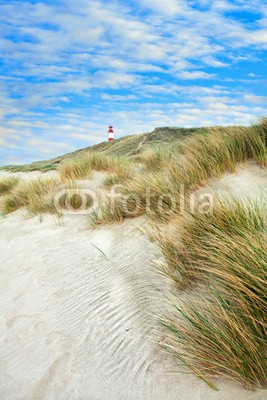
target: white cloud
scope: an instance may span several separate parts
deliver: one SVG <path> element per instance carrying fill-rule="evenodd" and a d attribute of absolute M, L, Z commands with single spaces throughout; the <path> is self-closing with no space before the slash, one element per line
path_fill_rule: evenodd
<path fill-rule="evenodd" d="M 102 94 L 101 97 L 103 100 L 114 101 L 119 101 L 136 100 L 137 98 L 137 96 L 135 95 L 116 95 Z"/>
<path fill-rule="evenodd" d="M 187 5 L 185 1 L 181 0 L 180 1 L 174 0 L 163 0 L 165 1 L 159 0 L 143 0 L 139 2 L 141 5 L 150 9 L 156 12 L 157 12 L 169 15 L 176 15 L 180 13 L 183 13 L 186 9 L 187 11 Z"/>
<path fill-rule="evenodd" d="M 158 125 L 180 125 L 187 126 L 217 123 L 249 123 L 255 116 L 266 113 L 265 96 L 258 95 L 256 87 L 242 87 L 248 83 L 252 86 L 256 79 L 244 79 L 230 75 L 234 71 L 238 71 L 238 62 L 258 63 L 263 57 L 259 50 L 267 47 L 267 21 L 265 8 L 256 0 L 217 0 L 213 2 L 188 0 L 138 0 L 138 9 L 134 2 L 94 0 L 77 0 L 73 2 L 62 0 L 47 4 L 40 2 L 19 2 L 3 0 L 1 18 L 5 31 L 0 41 L 0 51 L 3 61 L 2 84 L 0 88 L 0 107 L 1 145 L 24 149 L 25 159 L 38 150 L 37 158 L 53 155 L 105 139 L 107 125 L 114 123 L 121 135 L 149 130 Z M 234 16 L 239 10 L 258 11 L 259 19 L 249 26 Z M 253 74 L 244 69 L 246 77 L 260 79 L 259 72 L 250 65 Z M 202 80 L 202 84 L 197 85 L 195 80 Z M 63 142 L 67 148 L 60 147 Z"/>
<path fill-rule="evenodd" d="M 207 65 L 212 67 L 219 68 L 227 67 L 229 64 L 218 60 L 210 56 L 208 56 L 203 58 L 203 62 Z"/>
<path fill-rule="evenodd" d="M 267 105 L 267 96 L 259 96 L 252 94 L 248 94 L 244 96 L 244 100 L 247 102 L 255 104 Z"/>
<path fill-rule="evenodd" d="M 13 147 L 13 142 L 14 140 L 18 140 L 20 138 L 18 133 L 17 133 L 15 129 L 10 128 L 2 126 L 0 126 L 0 146 L 11 147 Z"/>
<path fill-rule="evenodd" d="M 212 79 L 216 76 L 214 74 L 210 74 L 202 71 L 182 71 L 177 74 L 177 76 L 180 78 L 185 80 L 206 79 Z"/>

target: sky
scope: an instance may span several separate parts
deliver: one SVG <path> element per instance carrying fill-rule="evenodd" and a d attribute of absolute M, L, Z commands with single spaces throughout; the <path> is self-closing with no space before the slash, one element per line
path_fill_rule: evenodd
<path fill-rule="evenodd" d="M 267 0 L 134 0 L 68 0 L 24 1 L 0 0 L 0 165 L 27 163 L 56 156 L 106 140 L 108 125 L 114 125 L 115 137 L 151 131 L 158 126 L 174 126 L 185 127 L 215 125 L 252 124 L 261 116 L 267 115 L 267 79 L 266 75 L 267 49 Z"/>

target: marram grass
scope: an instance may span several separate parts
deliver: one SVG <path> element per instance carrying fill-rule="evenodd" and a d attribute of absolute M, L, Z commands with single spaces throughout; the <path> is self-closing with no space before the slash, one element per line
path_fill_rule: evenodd
<path fill-rule="evenodd" d="M 73 190 L 72 182 L 81 179 L 91 177 L 92 171 L 106 171 L 108 175 L 103 183 L 107 188 L 120 183 L 119 191 L 122 197 L 100 201 L 100 208 L 90 216 L 92 225 L 109 224 L 145 214 L 157 221 L 163 222 L 170 221 L 171 229 L 161 227 L 155 238 L 162 251 L 166 261 L 165 271 L 179 291 L 173 303 L 173 312 L 160 320 L 166 331 L 166 339 L 163 346 L 213 388 L 215 388 L 212 378 L 223 376 L 242 383 L 247 388 L 259 387 L 267 382 L 267 363 L 266 359 L 267 339 L 267 302 L 266 293 L 267 265 L 266 205 L 247 201 L 217 202 L 212 214 L 206 215 L 199 213 L 182 215 L 178 209 L 176 216 L 169 212 L 172 205 L 171 197 L 178 202 L 182 189 L 187 195 L 212 178 L 217 178 L 227 171 L 234 172 L 239 164 L 251 159 L 263 167 L 267 167 L 267 125 L 265 117 L 258 125 L 250 127 L 236 127 L 204 129 L 182 142 L 179 147 L 164 149 L 155 148 L 130 159 L 91 152 L 65 160 L 59 165 L 60 179 L 39 179 L 31 181 L 0 180 L 0 213 L 6 214 L 23 207 L 32 215 L 46 212 L 57 213 L 53 200 L 63 182 L 68 182 Z M 72 198 L 72 207 L 79 209 L 80 201 L 78 195 Z M 190 294 L 184 301 L 179 301 L 181 290 Z"/>
<path fill-rule="evenodd" d="M 1 205 L 1 210 L 4 214 L 8 214 L 17 210 L 20 208 L 24 208 L 28 211 L 30 215 L 34 215 L 39 213 L 52 212 L 52 213 L 56 212 L 53 201 L 53 197 L 55 193 L 59 190 L 60 184 L 60 180 L 53 178 L 37 178 L 39 179 L 21 181 L 18 185 L 13 188 L 2 200 Z"/>
<path fill-rule="evenodd" d="M 259 204 L 248 201 L 233 201 L 229 203 L 217 202 L 213 213 L 207 216 L 199 213 L 178 218 L 172 223 L 178 228 L 170 233 L 166 230 L 157 236 L 157 240 L 163 252 L 167 265 L 164 271 L 179 288 L 193 294 L 187 300 L 179 301 L 179 292 L 173 303 L 174 309 L 172 316 L 163 318 L 161 322 L 169 333 L 164 346 L 197 375 L 213 387 L 212 378 L 222 376 L 241 383 L 247 388 L 260 387 L 267 384 L 267 300 L 266 293 L 267 271 L 267 257 L 266 204 Z"/>
<path fill-rule="evenodd" d="M 220 295 L 211 296 L 208 300 L 201 296 L 184 302 L 176 302 L 172 318 L 165 318 L 161 322 L 167 333 L 163 347 L 172 354 L 193 372 L 197 376 L 204 381 L 213 389 L 217 389 L 214 378 L 223 377 L 234 381 L 249 389 L 259 388 L 266 384 L 267 380 L 266 359 L 266 338 L 251 333 L 249 325 L 246 321 L 246 306 L 240 306 L 238 312 Z M 257 323 L 256 319 L 253 324 Z"/>
<path fill-rule="evenodd" d="M 0 178 L 0 196 L 8 194 L 19 182 L 19 178 L 11 176 L 7 176 L 7 177 Z"/>
<path fill-rule="evenodd" d="M 134 212 L 125 212 L 121 209 L 122 220 L 147 213 L 154 219 L 165 220 L 172 216 L 171 209 L 173 202 L 179 204 L 182 189 L 187 197 L 193 191 L 207 183 L 210 178 L 219 178 L 225 171 L 235 172 L 237 167 L 248 160 L 253 160 L 263 167 L 267 167 L 267 136 L 266 125 L 263 120 L 261 124 L 250 127 L 230 127 L 224 128 L 220 127 L 203 130 L 184 140 L 174 149 L 152 149 L 134 159 L 144 166 L 138 173 L 132 174 L 132 179 L 124 179 L 121 194 L 129 197 L 130 210 L 134 208 Z M 110 175 L 106 180 L 106 186 L 121 182 Z M 117 207 L 124 207 L 125 202 L 117 198 Z M 149 190 L 149 207 L 147 207 L 147 190 Z M 139 206 L 135 207 L 135 198 L 139 198 Z M 164 213 L 159 205 L 163 200 Z"/>
<path fill-rule="evenodd" d="M 87 157 L 83 156 L 80 156 L 63 162 L 59 165 L 58 170 L 63 181 L 74 180 L 76 180 L 91 176 L 92 172 L 92 169 L 90 164 L 88 161 Z"/>
<path fill-rule="evenodd" d="M 67 160 L 60 164 L 58 168 L 62 180 L 73 180 L 77 179 L 87 178 L 92 176 L 92 171 L 105 171 L 115 177 L 119 181 L 126 179 L 130 176 L 130 169 L 129 165 L 130 161 L 125 157 L 121 157 L 109 156 L 101 153 L 93 152 L 89 152 L 87 153 Z"/>

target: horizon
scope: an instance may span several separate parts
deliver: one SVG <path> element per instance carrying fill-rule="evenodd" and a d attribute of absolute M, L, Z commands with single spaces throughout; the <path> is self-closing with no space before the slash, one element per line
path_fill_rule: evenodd
<path fill-rule="evenodd" d="M 65 0 L 45 1 L 5 1 L 0 1 L 2 33 L 0 40 L 1 58 L 0 165 L 21 164 L 48 159 L 105 141 L 109 124 L 113 125 L 116 138 L 150 131 L 159 126 L 196 127 L 212 125 L 248 125 L 267 114 L 266 78 L 264 67 L 266 62 L 267 36 L 267 13 L 264 2 L 243 0 L 228 1 L 218 0 L 211 3 L 207 0 L 193 1 L 160 0 L 114 1 L 92 0 L 89 5 L 85 0 L 69 1 Z"/>

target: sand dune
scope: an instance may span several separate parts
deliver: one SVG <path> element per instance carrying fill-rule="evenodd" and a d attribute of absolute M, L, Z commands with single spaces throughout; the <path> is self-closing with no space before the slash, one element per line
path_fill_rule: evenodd
<path fill-rule="evenodd" d="M 231 399 L 254 400 L 266 400 L 266 391 L 249 392 L 229 382 L 217 381 L 219 392 L 215 392 L 194 376 L 176 373 L 180 369 L 175 359 L 158 348 L 152 339 L 158 326 L 156 316 L 164 310 L 167 301 L 156 287 L 164 289 L 168 284 L 163 277 L 156 273 L 153 262 L 161 257 L 159 250 L 135 227 L 143 223 L 142 219 L 128 221 L 121 225 L 90 230 L 84 216 L 69 216 L 60 224 L 52 216 L 46 216 L 41 224 L 37 218 L 25 220 L 19 211 L 7 218 L 0 221 L 0 306 L 1 310 L 0 331 L 0 398 L 6 400 L 174 400 L 227 400 Z"/>
<path fill-rule="evenodd" d="M 208 192 L 224 197 L 229 197 L 227 196 L 238 198 L 244 197 L 249 198 L 255 200 L 262 200 L 266 199 L 267 195 L 267 168 L 262 168 L 258 165 L 253 162 L 247 162 L 238 168 L 236 174 L 226 173 L 218 180 L 211 180 L 209 185 L 203 188 L 198 192 Z"/>
<path fill-rule="evenodd" d="M 16 176 L 20 178 L 20 179 L 27 180 L 44 177 L 49 178 L 57 177 L 59 174 L 57 173 L 59 172 L 54 170 L 43 173 L 39 171 L 33 171 L 25 173 L 21 172 L 15 172 L 15 173 L 3 170 L 1 170 L 0 173 L 0 177 Z"/>

